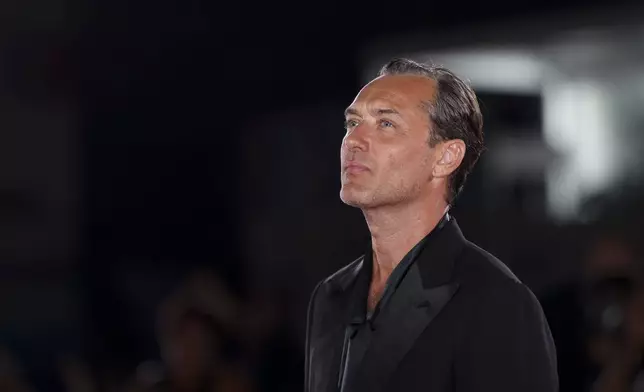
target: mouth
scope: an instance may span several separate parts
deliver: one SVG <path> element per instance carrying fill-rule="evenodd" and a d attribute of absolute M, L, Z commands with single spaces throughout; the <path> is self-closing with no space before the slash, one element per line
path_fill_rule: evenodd
<path fill-rule="evenodd" d="M 366 166 L 358 163 L 353 162 L 345 165 L 344 164 L 343 171 L 346 173 L 350 173 L 355 174 L 367 171 L 370 169 Z"/>

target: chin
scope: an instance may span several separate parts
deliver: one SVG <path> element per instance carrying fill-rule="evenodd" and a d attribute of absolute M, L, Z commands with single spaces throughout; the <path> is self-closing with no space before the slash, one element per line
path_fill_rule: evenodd
<path fill-rule="evenodd" d="M 370 201 L 372 201 L 372 197 L 366 192 L 361 192 L 354 189 L 347 189 L 343 187 L 340 192 L 340 199 L 346 204 L 350 206 L 360 208 L 364 208 L 369 207 Z"/>

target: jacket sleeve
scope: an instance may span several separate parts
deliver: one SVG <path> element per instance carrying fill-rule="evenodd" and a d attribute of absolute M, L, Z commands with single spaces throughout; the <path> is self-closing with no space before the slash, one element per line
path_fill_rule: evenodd
<path fill-rule="evenodd" d="M 304 389 L 305 392 L 310 392 L 310 381 L 309 383 L 310 375 L 310 340 L 312 325 L 313 325 L 314 305 L 316 300 L 316 296 L 323 282 L 319 282 L 314 289 L 311 295 L 309 302 L 307 313 L 306 327 L 305 350 L 305 362 Z"/>
<path fill-rule="evenodd" d="M 473 317 L 466 327 L 466 335 L 455 361 L 454 374 L 454 383 L 458 392 L 490 391 L 501 392 L 558 392 L 558 382 L 555 346 L 546 320 L 539 302 L 530 290 L 519 282 L 509 282 L 500 287 L 496 287 L 486 294 L 477 308 L 473 310 Z"/>

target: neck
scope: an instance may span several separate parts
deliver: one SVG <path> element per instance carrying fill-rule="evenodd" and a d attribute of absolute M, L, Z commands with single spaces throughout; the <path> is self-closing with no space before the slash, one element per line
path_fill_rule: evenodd
<path fill-rule="evenodd" d="M 374 280 L 385 281 L 401 260 L 409 251 L 416 244 L 435 228 L 449 207 L 442 197 L 428 204 L 426 200 L 402 206 L 385 206 L 363 211 L 368 226 L 370 230 L 374 264 L 373 275 Z"/>

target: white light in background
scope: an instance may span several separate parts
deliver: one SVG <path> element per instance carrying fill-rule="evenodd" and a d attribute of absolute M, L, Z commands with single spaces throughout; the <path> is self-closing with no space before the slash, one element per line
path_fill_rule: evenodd
<path fill-rule="evenodd" d="M 548 170 L 547 189 L 548 206 L 553 216 L 565 219 L 570 219 L 578 216 L 581 202 L 583 198 L 606 188 L 614 177 L 616 167 L 616 163 L 611 135 L 611 125 L 616 123 L 610 119 L 609 97 L 605 89 L 598 82 L 588 81 L 553 80 L 544 87 L 543 94 L 544 116 L 544 138 L 551 148 L 560 154 L 562 160 Z"/>
<path fill-rule="evenodd" d="M 468 79 L 475 89 L 488 90 L 496 92 L 519 93 L 540 93 L 544 68 L 543 63 L 532 53 L 524 50 L 507 48 L 505 49 L 484 49 L 459 52 L 448 52 L 419 56 L 419 60 L 445 66 L 460 76 Z"/>
<path fill-rule="evenodd" d="M 609 186 L 616 169 L 615 144 L 611 138 L 614 122 L 610 120 L 607 91 L 594 79 L 579 82 L 557 72 L 558 63 L 537 57 L 537 52 L 516 48 L 505 49 L 477 50 L 438 53 L 430 55 L 419 56 L 420 60 L 446 66 L 459 75 L 468 79 L 476 90 L 497 93 L 519 94 L 524 93 L 541 94 L 543 101 L 543 121 L 545 142 L 559 158 L 548 166 L 546 182 L 548 210 L 552 217 L 563 220 L 578 219 L 581 205 L 584 198 Z M 505 164 L 521 165 L 524 155 L 531 156 L 527 150 L 517 151 L 518 161 Z M 563 58 L 576 58 L 584 51 L 580 50 Z"/>

